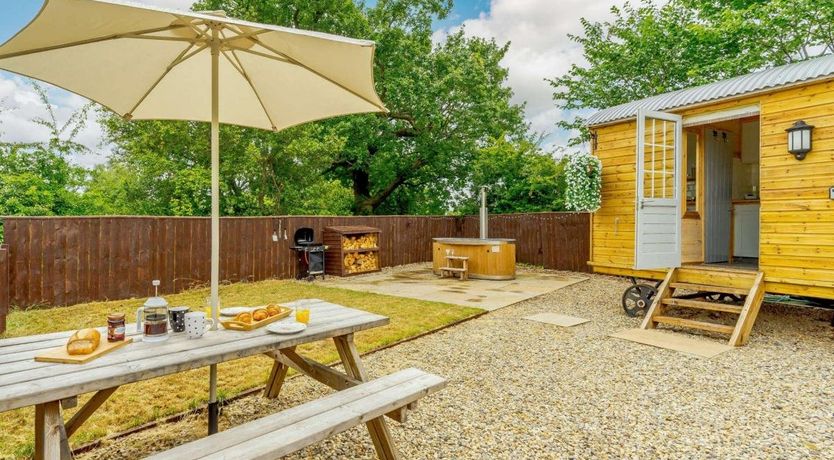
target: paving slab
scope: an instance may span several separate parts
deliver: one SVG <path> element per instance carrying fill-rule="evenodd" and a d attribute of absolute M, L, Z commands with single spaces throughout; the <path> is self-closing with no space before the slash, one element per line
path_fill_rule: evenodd
<path fill-rule="evenodd" d="M 589 319 L 555 313 L 549 313 L 541 313 L 525 317 L 524 319 L 564 327 L 573 327 L 590 321 Z"/>
<path fill-rule="evenodd" d="M 588 279 L 579 275 L 567 275 L 539 272 L 532 270 L 519 269 L 515 280 L 491 280 L 471 279 L 464 281 L 454 278 L 441 278 L 432 272 L 430 265 L 420 264 L 408 268 L 387 270 L 373 274 L 343 278 L 329 277 L 319 283 L 323 285 L 358 291 L 448 303 L 491 311 L 569 286 Z"/>
<path fill-rule="evenodd" d="M 611 334 L 612 337 L 647 345 L 705 358 L 712 358 L 724 352 L 729 351 L 734 349 L 734 347 L 724 344 L 717 343 L 710 341 L 687 337 L 680 334 L 654 330 L 635 329 L 628 329 Z"/>

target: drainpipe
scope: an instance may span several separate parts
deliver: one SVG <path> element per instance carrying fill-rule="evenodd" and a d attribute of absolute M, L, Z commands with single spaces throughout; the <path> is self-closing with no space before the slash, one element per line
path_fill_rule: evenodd
<path fill-rule="evenodd" d="M 488 217 L 486 195 L 486 188 L 481 186 L 480 193 L 481 202 L 480 213 L 480 239 L 488 239 Z"/>

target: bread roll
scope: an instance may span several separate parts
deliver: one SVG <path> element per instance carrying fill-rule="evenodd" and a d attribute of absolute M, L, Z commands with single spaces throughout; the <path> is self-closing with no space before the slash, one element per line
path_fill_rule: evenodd
<path fill-rule="evenodd" d="M 70 338 L 67 344 L 67 351 L 69 355 L 83 355 L 90 354 L 98 348 L 100 341 L 100 334 L 98 330 L 90 328 L 86 328 L 75 332 Z"/>

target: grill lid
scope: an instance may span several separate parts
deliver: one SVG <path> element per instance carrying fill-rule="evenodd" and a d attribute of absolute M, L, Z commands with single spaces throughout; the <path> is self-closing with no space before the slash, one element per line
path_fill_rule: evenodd
<path fill-rule="evenodd" d="M 314 230 L 311 228 L 303 227 L 296 230 L 294 234 L 294 241 L 296 245 L 301 246 L 305 246 L 314 244 Z"/>

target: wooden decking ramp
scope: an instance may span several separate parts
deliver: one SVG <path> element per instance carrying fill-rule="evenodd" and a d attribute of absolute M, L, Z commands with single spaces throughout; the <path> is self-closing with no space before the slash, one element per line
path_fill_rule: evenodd
<path fill-rule="evenodd" d="M 642 329 L 653 329 L 659 325 L 702 330 L 716 333 L 729 335 L 728 345 L 741 346 L 746 343 L 759 311 L 765 292 L 762 272 L 702 266 L 694 267 L 685 266 L 669 270 L 652 303 L 641 326 Z M 681 309 L 693 309 L 711 312 L 715 315 L 728 316 L 735 316 L 735 324 L 691 319 L 674 315 Z M 706 298 L 707 294 L 719 295 L 724 294 L 737 296 L 743 299 L 743 305 L 736 305 L 719 301 L 711 301 Z M 676 296 L 682 291 L 689 293 L 686 297 Z M 691 295 L 694 293 L 705 294 L 702 296 Z"/>

